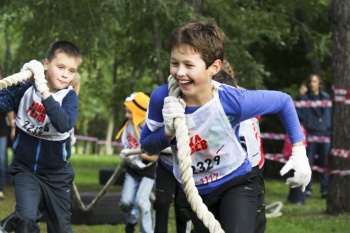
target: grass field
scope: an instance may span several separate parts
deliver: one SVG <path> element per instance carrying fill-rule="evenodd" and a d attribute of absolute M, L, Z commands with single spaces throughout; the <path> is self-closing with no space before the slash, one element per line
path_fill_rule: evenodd
<path fill-rule="evenodd" d="M 333 216 L 325 214 L 326 206 L 326 200 L 321 198 L 316 191 L 313 197 L 307 199 L 305 205 L 301 206 L 292 205 L 286 202 L 286 198 L 289 190 L 282 180 L 266 179 L 266 203 L 267 205 L 273 202 L 279 201 L 283 202 L 282 216 L 275 218 L 268 218 L 266 233 L 345 233 L 350 233 L 350 213 Z M 118 157 L 111 157 L 87 155 L 74 155 L 71 160 L 75 170 L 76 176 L 75 182 L 80 192 L 97 192 L 101 190 L 104 185 L 99 185 L 99 170 L 102 168 L 115 168 L 120 162 Z M 124 225 L 73 225 L 73 229 L 75 233 L 120 233 L 124 232 Z M 12 184 L 7 184 L 4 192 L 7 200 L 0 201 L 0 219 L 4 218 L 14 210 L 15 203 L 14 196 L 14 192 Z M 169 226 L 169 233 L 176 233 L 173 210 L 171 208 Z M 46 233 L 45 223 L 40 223 L 41 232 Z M 114 185 L 110 191 L 119 191 L 120 187 Z M 318 183 L 315 183 L 314 190 L 318 190 Z M 137 229 L 136 233 L 140 233 Z"/>

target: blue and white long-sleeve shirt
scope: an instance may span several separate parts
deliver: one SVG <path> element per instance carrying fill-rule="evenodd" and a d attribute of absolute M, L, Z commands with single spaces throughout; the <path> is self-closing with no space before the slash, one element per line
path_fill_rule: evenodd
<path fill-rule="evenodd" d="M 16 114 L 16 134 L 13 146 L 14 155 L 13 164 L 18 164 L 35 173 L 42 174 L 46 174 L 62 167 L 71 155 L 71 149 L 69 132 L 74 126 L 78 117 L 78 98 L 75 91 L 67 88 L 58 91 L 45 100 L 42 100 L 40 93 L 38 93 L 32 83 L 27 82 L 6 88 L 0 91 L 0 111 L 9 111 L 14 110 Z"/>
<path fill-rule="evenodd" d="M 285 127 L 291 139 L 292 143 L 303 141 L 305 137 L 300 128 L 300 124 L 296 112 L 292 98 L 287 94 L 277 91 L 254 91 L 241 89 L 237 89 L 227 85 L 221 85 L 214 81 L 214 85 L 219 85 L 220 89 L 218 93 L 218 97 L 226 116 L 224 116 L 231 126 L 238 141 L 239 141 L 239 123 L 250 118 L 261 115 L 272 114 L 277 114 Z M 154 90 L 151 96 L 148 112 L 146 125 L 143 128 L 141 135 L 141 145 L 143 150 L 151 154 L 156 154 L 167 147 L 176 145 L 176 138 L 171 142 L 168 141 L 164 132 L 164 122 L 162 114 L 162 110 L 164 103 L 164 99 L 168 94 L 168 89 L 167 85 L 162 85 Z M 236 177 L 243 175 L 251 170 L 251 164 L 247 156 L 236 169 L 229 173 L 217 180 L 204 184 L 204 185 L 196 183 L 196 187 L 201 195 L 210 193 L 221 185 Z M 197 107 L 186 107 L 185 112 L 186 116 L 194 113 L 204 106 Z M 224 138 L 228 135 L 220 135 Z"/>

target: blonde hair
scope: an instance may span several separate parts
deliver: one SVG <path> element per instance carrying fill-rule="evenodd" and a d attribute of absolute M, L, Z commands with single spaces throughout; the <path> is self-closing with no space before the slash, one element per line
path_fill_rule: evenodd
<path fill-rule="evenodd" d="M 229 62 L 225 59 L 224 59 L 222 63 L 222 70 L 223 70 L 233 78 L 235 78 L 234 70 L 233 69 Z"/>
<path fill-rule="evenodd" d="M 78 96 L 80 89 L 80 81 L 81 77 L 79 73 L 76 73 L 74 79 L 72 80 L 71 85 L 76 92 Z"/>
<path fill-rule="evenodd" d="M 81 83 L 80 82 L 81 77 L 79 73 L 76 73 L 75 77 L 74 78 L 71 83 L 71 86 L 73 86 L 73 88 Z"/>

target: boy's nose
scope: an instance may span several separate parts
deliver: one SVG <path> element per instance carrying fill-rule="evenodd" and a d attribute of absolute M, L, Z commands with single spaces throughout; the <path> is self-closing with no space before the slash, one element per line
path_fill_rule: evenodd
<path fill-rule="evenodd" d="M 69 71 L 68 70 L 64 70 L 62 73 L 62 76 L 66 78 L 68 78 L 68 73 Z"/>
<path fill-rule="evenodd" d="M 182 76 L 186 74 L 186 70 L 184 66 L 180 65 L 176 73 L 177 73 L 177 76 Z"/>

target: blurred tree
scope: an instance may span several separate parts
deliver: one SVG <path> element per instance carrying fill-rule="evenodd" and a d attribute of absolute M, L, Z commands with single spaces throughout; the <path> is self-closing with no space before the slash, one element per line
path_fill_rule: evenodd
<path fill-rule="evenodd" d="M 123 99 L 134 91 L 144 91 L 150 93 L 157 85 L 166 83 L 169 71 L 169 53 L 167 43 L 168 35 L 174 27 L 191 19 L 207 17 L 214 17 L 227 36 L 226 48 L 226 57 L 235 68 L 240 85 L 251 89 L 264 88 L 288 91 L 292 95 L 297 92 L 298 85 L 314 67 L 321 68 L 323 74 L 327 77 L 330 70 L 330 34 L 327 17 L 331 0 L 312 0 L 308 1 L 296 0 L 287 1 L 235 0 L 230 1 L 218 0 L 143 0 L 139 1 L 119 0 L 97 0 L 77 1 L 63 0 L 54 2 L 49 0 L 33 1 L 20 1 L 2 0 L 0 4 L 0 63 L 6 63 L 6 74 L 17 72 L 26 61 L 33 59 L 43 59 L 49 44 L 58 39 L 67 39 L 76 43 L 81 49 L 84 60 L 80 71 L 82 76 L 82 90 L 80 94 L 79 118 L 75 128 L 77 133 L 111 140 L 111 128 L 118 128 L 124 118 Z"/>

